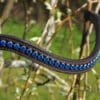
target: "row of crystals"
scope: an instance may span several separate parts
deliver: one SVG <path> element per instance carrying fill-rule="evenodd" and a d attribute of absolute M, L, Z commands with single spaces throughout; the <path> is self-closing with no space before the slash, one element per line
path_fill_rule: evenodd
<path fill-rule="evenodd" d="M 35 50 L 32 50 L 32 48 L 27 48 L 26 46 L 22 45 L 21 45 L 18 43 L 13 43 L 12 41 L 0 40 L 0 46 L 5 47 L 16 50 L 27 55 L 32 57 L 42 62 L 51 66 L 55 66 L 57 68 L 68 70 L 74 71 L 75 70 L 76 71 L 81 70 L 85 70 L 89 68 L 94 65 L 98 57 L 94 59 L 94 60 L 87 64 L 79 65 L 66 64 L 62 62 L 52 58 L 43 54 L 42 54 Z"/>

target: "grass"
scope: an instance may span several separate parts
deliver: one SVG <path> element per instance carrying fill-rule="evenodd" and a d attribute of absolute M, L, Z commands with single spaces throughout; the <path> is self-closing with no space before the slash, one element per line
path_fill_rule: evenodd
<path fill-rule="evenodd" d="M 53 53 L 66 57 L 70 57 L 70 46 L 69 42 L 70 34 L 67 28 L 62 28 L 57 34 L 54 39 L 53 39 L 51 48 L 50 48 Z M 5 25 L 4 24 L 3 30 L 2 30 L 4 34 L 8 34 L 16 36 L 20 38 L 22 37 L 24 30 L 24 28 L 23 23 L 16 22 L 10 19 L 9 19 Z M 22 88 L 25 81 L 21 81 L 23 80 L 19 81 L 18 82 L 17 86 L 16 86 L 12 83 L 13 82 L 9 83 L 9 88 L 4 89 L 0 88 L 0 100 L 14 100 L 16 95 L 15 91 L 15 87 L 19 87 L 18 83 L 19 84 L 20 84 L 21 89 Z M 87 100 L 99 100 L 100 98 L 99 91 L 98 93 L 96 89 L 95 91 L 96 84 L 96 80 L 92 72 L 89 72 L 89 77 L 88 79 L 89 85 L 90 83 L 93 88 L 93 91 L 89 91 L 87 95 Z M 6 85 L 7 84 L 8 76 L 12 77 L 10 78 L 12 79 L 16 79 L 14 78 L 19 77 L 24 74 L 23 68 L 19 70 L 19 69 L 12 68 L 11 70 L 7 69 L 4 69 L 3 76 L 3 81 Z M 37 99 L 38 98 L 38 100 L 47 100 L 51 100 L 51 97 L 49 93 L 48 92 L 46 87 L 40 87 L 36 90 L 37 92 L 38 97 L 37 97 L 34 96 L 33 95 L 31 100 L 37 100 Z M 44 25 L 37 24 L 33 26 L 32 30 L 28 33 L 27 34 L 27 40 L 35 36 L 41 36 L 42 30 L 43 32 L 43 27 Z M 82 35 L 80 30 L 74 25 L 73 32 L 74 36 L 74 48 L 79 48 L 81 39 Z M 55 100 L 66 100 L 66 97 L 60 94 L 60 90 L 59 92 L 58 89 L 53 89 L 55 97 Z M 11 53 L 4 51 L 4 57 L 9 60 L 10 54 Z M 100 63 L 98 62 L 95 68 L 96 69 L 99 74 L 100 72 Z M 57 73 L 59 75 L 63 78 L 66 79 L 68 75 Z M 78 54 L 75 54 L 71 57 L 75 58 L 78 58 Z M 27 97 L 25 96 L 24 100 L 27 100 Z M 94 36 L 92 36 L 92 41 L 94 38 Z"/>

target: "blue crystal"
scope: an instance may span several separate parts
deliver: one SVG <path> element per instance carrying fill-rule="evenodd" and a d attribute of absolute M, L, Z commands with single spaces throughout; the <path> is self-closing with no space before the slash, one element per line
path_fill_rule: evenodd
<path fill-rule="evenodd" d="M 94 59 L 93 61 L 94 65 L 96 63 L 96 59 Z"/>
<path fill-rule="evenodd" d="M 39 52 L 35 51 L 32 53 L 32 57 L 37 58 L 38 57 L 38 53 Z"/>
<path fill-rule="evenodd" d="M 45 56 L 44 58 L 44 62 L 47 63 L 49 62 L 49 58 Z"/>
<path fill-rule="evenodd" d="M 14 42 L 10 41 L 7 43 L 7 47 L 12 48 L 13 47 L 13 43 Z"/>
<path fill-rule="evenodd" d="M 69 64 L 65 64 L 65 69 L 70 70 L 70 65 Z"/>
<path fill-rule="evenodd" d="M 84 68 L 86 69 L 90 68 L 90 65 L 88 65 Z"/>
<path fill-rule="evenodd" d="M 87 69 L 93 66 L 94 65 L 88 64 L 85 69 Z"/>
<path fill-rule="evenodd" d="M 26 50 L 26 46 L 21 46 L 20 49 L 22 53 L 23 51 L 23 54 Z"/>
<path fill-rule="evenodd" d="M 80 70 L 78 68 L 80 67 L 77 65 L 75 65 L 74 68 L 74 70 Z"/>
<path fill-rule="evenodd" d="M 83 64 L 82 66 L 81 64 L 79 67 L 79 70 L 83 70 L 84 68 Z"/>
<path fill-rule="evenodd" d="M 44 57 L 41 53 L 38 57 L 39 60 L 42 61 L 43 61 Z"/>
<path fill-rule="evenodd" d="M 95 65 L 95 63 L 96 62 L 92 61 L 91 66 Z"/>
<path fill-rule="evenodd" d="M 70 68 L 71 70 L 75 70 L 75 66 L 73 65 L 71 65 Z"/>
<path fill-rule="evenodd" d="M 60 68 L 64 69 L 66 65 L 64 63 L 60 63 Z"/>
<path fill-rule="evenodd" d="M 0 43 L 0 45 L 5 47 L 6 45 L 6 41 L 5 40 L 1 40 Z"/>
<path fill-rule="evenodd" d="M 57 67 L 59 67 L 60 63 L 60 62 L 55 60 L 54 66 L 55 65 Z"/>
<path fill-rule="evenodd" d="M 53 66 L 55 62 L 54 59 L 50 58 L 49 63 L 49 64 Z"/>
<path fill-rule="evenodd" d="M 26 50 L 26 53 L 29 55 L 33 54 L 32 53 L 32 49 L 30 48 Z"/>
<path fill-rule="evenodd" d="M 20 48 L 20 47 L 19 43 L 15 43 L 17 44 L 14 44 L 13 48 L 14 46 L 14 49 L 19 50 Z"/>

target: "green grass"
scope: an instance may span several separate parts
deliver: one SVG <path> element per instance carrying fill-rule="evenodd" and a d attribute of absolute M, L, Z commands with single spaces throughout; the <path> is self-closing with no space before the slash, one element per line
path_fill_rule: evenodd
<path fill-rule="evenodd" d="M 70 49 L 71 47 L 69 43 L 70 34 L 68 30 L 69 29 L 65 27 L 61 29 L 54 38 L 52 42 L 51 51 L 56 54 L 60 55 L 64 57 L 70 57 Z M 16 36 L 20 38 L 22 38 L 23 32 L 24 32 L 24 28 L 23 23 L 16 22 L 10 19 L 9 19 L 5 25 L 3 26 L 3 30 L 2 30 L 4 34 L 8 34 Z M 0 100 L 15 100 L 16 93 L 15 92 L 15 85 L 11 83 L 9 83 L 9 88 L 4 89 L 0 88 Z M 89 92 L 88 92 L 87 96 L 87 100 L 99 100 L 100 98 L 100 90 L 98 93 L 95 89 L 96 85 L 96 80 L 94 76 L 90 71 L 89 73 L 89 77 L 88 79 L 89 85 L 90 83 L 94 90 Z M 3 76 L 3 81 L 6 85 L 7 84 L 8 76 L 13 77 L 10 79 L 16 79 L 14 78 L 19 77 L 24 73 L 23 69 L 16 69 L 12 68 L 11 70 L 7 69 L 4 69 Z M 35 36 L 41 36 L 42 30 L 43 32 L 43 27 L 44 25 L 37 24 L 35 25 L 34 25 L 30 32 L 27 33 L 27 40 Z M 78 48 L 80 46 L 81 42 L 80 43 L 82 35 L 82 34 L 80 30 L 74 25 L 73 32 L 73 34 L 74 48 Z M 47 90 L 47 88 L 42 86 L 37 89 L 38 100 L 51 100 L 51 97 Z M 66 100 L 66 97 L 61 95 L 58 90 L 59 89 L 53 89 L 55 97 L 55 100 Z M 4 51 L 4 57 L 7 59 L 9 59 L 11 55 L 11 53 Z M 100 64 L 98 61 L 98 63 L 95 68 L 96 68 L 97 72 L 100 73 Z M 67 75 L 60 73 L 56 73 L 60 76 L 65 79 L 66 79 L 68 75 Z M 23 82 L 25 81 L 18 81 L 19 84 L 23 86 L 20 87 L 22 88 L 25 83 Z M 37 97 L 35 96 L 31 96 L 33 97 L 29 100 L 37 100 Z M 78 55 L 75 54 L 71 57 L 75 58 L 78 58 Z M 27 100 L 27 96 L 25 96 L 24 100 Z M 92 41 L 94 38 L 94 36 L 92 36 Z M 17 85 L 19 86 L 18 83 Z M 91 46 L 93 46 L 92 44 Z M 10 71 L 12 72 L 9 72 Z"/>

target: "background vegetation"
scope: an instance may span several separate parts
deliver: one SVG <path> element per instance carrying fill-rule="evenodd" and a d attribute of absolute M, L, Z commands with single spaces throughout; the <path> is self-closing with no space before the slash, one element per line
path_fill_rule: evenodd
<path fill-rule="evenodd" d="M 93 48 L 95 43 L 95 37 L 92 25 L 89 25 L 88 30 L 89 32 L 87 36 L 87 41 L 83 44 L 85 45 L 80 45 L 83 43 L 82 39 L 84 36 L 84 34 L 82 34 L 83 30 L 82 31 L 84 22 L 83 17 L 83 12 L 81 12 L 85 9 L 99 13 L 100 11 L 100 1 L 98 0 L 0 0 L 0 33 L 12 35 L 28 41 L 33 44 L 36 44 L 43 48 L 44 48 L 51 52 L 61 56 L 70 58 L 77 59 L 83 58 L 89 55 Z M 0 51 L 0 100 L 16 100 L 14 99 L 23 100 L 95 100 L 93 99 L 98 100 L 100 99 L 100 68 L 99 69 L 100 63 L 98 62 L 95 66 L 95 67 L 88 72 L 83 74 L 73 75 L 60 73 L 52 71 L 49 70 L 39 65 L 35 64 L 35 62 L 32 62 L 27 59 L 13 53 L 5 51 Z"/>

